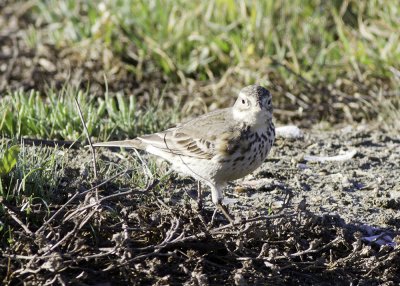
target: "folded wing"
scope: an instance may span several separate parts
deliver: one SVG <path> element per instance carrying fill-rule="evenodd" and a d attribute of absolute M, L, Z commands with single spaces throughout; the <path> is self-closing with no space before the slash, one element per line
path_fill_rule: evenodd
<path fill-rule="evenodd" d="M 132 140 L 106 142 L 93 144 L 93 146 L 136 148 L 150 151 L 150 146 L 166 153 L 177 155 L 197 158 L 202 159 L 210 159 L 214 157 L 219 149 L 220 142 L 223 138 L 223 134 L 229 133 L 234 125 L 231 116 L 230 109 L 224 109 L 209 113 L 170 129 L 165 130 L 165 131 L 138 137 Z"/>

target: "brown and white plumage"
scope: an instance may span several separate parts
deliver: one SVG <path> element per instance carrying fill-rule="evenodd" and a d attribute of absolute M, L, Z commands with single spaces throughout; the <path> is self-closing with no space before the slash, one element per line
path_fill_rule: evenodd
<path fill-rule="evenodd" d="M 212 192 L 212 199 L 215 204 L 221 206 L 222 197 L 222 190 L 228 181 L 240 178 L 252 172 L 261 165 L 268 153 L 274 141 L 275 131 L 272 121 L 272 104 L 270 92 L 260 86 L 252 85 L 242 89 L 233 107 L 219 110 L 205 114 L 175 127 L 157 133 L 141 136 L 131 140 L 97 143 L 92 146 L 99 147 L 120 147 L 140 149 L 161 157 L 171 163 L 174 170 L 191 176 L 209 185 Z"/>

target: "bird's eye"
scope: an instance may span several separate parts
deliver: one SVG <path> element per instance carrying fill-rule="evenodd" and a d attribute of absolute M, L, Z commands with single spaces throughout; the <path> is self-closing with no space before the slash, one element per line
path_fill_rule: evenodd
<path fill-rule="evenodd" d="M 243 103 L 241 104 L 243 104 L 247 103 L 246 102 L 243 98 L 241 102 Z"/>

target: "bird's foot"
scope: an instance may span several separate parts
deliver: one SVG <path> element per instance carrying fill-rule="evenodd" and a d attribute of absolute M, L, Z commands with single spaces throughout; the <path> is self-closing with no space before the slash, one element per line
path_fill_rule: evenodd
<path fill-rule="evenodd" d="M 230 215 L 228 210 L 227 207 L 220 202 L 219 203 L 218 201 L 217 206 L 221 211 L 230 223 L 230 224 L 234 225 L 235 223 L 235 222 L 234 218 Z"/>

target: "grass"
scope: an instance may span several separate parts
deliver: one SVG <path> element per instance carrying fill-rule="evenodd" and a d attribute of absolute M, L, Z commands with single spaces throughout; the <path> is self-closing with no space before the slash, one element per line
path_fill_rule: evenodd
<path fill-rule="evenodd" d="M 178 119 L 179 113 L 175 111 L 180 105 L 169 107 L 170 112 L 165 113 L 166 108 L 163 94 L 145 107 L 140 105 L 133 96 L 125 96 L 121 93 L 112 94 L 106 93 L 104 98 L 92 96 L 88 90 L 83 91 L 66 84 L 60 91 L 50 88 L 44 93 L 32 90 L 27 92 L 21 90 L 8 92 L 0 102 L 0 132 L 3 138 L 0 150 L 0 155 L 6 154 L 9 145 L 21 143 L 22 138 L 35 138 L 77 141 L 85 143 L 86 139 L 74 99 L 78 99 L 90 136 L 98 141 L 113 138 L 131 138 L 140 134 L 152 132 L 166 128 Z M 17 162 L 8 168 L 1 168 L 2 172 L 0 178 L 0 195 L 2 204 L 18 206 L 24 215 L 26 224 L 38 225 L 49 215 L 55 204 L 65 201 L 71 191 L 84 188 L 90 188 L 93 181 L 90 157 L 84 158 L 80 152 L 76 160 L 73 149 L 42 147 L 38 140 L 38 146 L 27 146 L 22 143 L 18 153 L 13 153 L 12 159 Z M 121 159 L 117 162 L 104 161 L 98 158 L 99 172 L 102 178 L 110 177 L 124 169 L 133 169 L 131 173 L 114 181 L 118 189 L 124 186 L 134 186 L 138 188 L 145 188 L 150 176 L 160 179 L 164 176 L 153 160 L 147 160 L 148 167 L 147 176 L 143 176 L 144 171 L 141 162 L 131 156 L 126 159 Z M 14 230 L 6 223 L 0 220 L 0 236 L 5 243 L 11 245 Z M 1 204 L 0 214 L 5 216 L 6 210 Z M 64 162 L 68 162 L 68 168 L 64 169 Z M 85 155 L 90 155 L 86 150 L 82 150 Z M 157 188 L 158 192 L 162 192 L 162 188 Z"/>
<path fill-rule="evenodd" d="M 302 1 L 298 0 L 287 3 L 283 1 L 253 1 L 239 2 L 232 0 L 218 0 L 194 2 L 165 0 L 143 1 L 124 0 L 118 1 L 54 1 L 37 0 L 33 6 L 31 12 L 32 26 L 41 28 L 32 29 L 36 35 L 28 38 L 32 47 L 42 43 L 49 43 L 59 47 L 79 45 L 88 41 L 96 45 L 100 44 L 104 50 L 110 49 L 115 57 L 119 57 L 128 62 L 129 68 L 138 78 L 155 68 L 171 78 L 191 77 L 200 80 L 214 79 L 222 76 L 231 66 L 243 65 L 249 67 L 261 60 L 265 65 L 274 61 L 282 63 L 311 82 L 334 82 L 338 76 L 346 74 L 364 80 L 369 77 L 381 77 L 389 79 L 393 76 L 391 68 L 399 69 L 400 53 L 398 48 L 399 34 L 397 33 L 399 12 L 397 5 L 391 1 L 326 1 L 316 0 Z M 292 81 L 296 79 L 282 68 L 279 72 L 282 78 L 289 77 Z"/>
<path fill-rule="evenodd" d="M 59 149 L 35 147 L 27 148 L 24 145 L 16 156 L 17 161 L 16 168 L 10 172 L 2 176 L 2 191 L 1 191 L 3 199 L 7 201 L 12 200 L 17 200 L 17 204 L 23 205 L 27 200 L 40 199 L 46 200 L 51 199 L 53 194 L 57 188 L 62 177 L 64 175 L 63 168 L 64 163 L 62 153 Z"/>
<path fill-rule="evenodd" d="M 113 95 L 106 93 L 104 98 L 95 97 L 84 91 L 67 86 L 58 92 L 51 88 L 44 94 L 34 91 L 27 92 L 21 91 L 10 92 L 4 96 L 0 103 L 0 133 L 4 136 L 11 138 L 27 137 L 70 140 L 84 140 L 82 125 L 73 99 L 76 97 L 82 109 L 83 114 L 90 135 L 105 141 L 111 137 L 118 138 L 131 138 L 143 133 L 152 132 L 168 127 L 171 123 L 176 121 L 179 115 L 176 111 L 177 106 L 170 109 L 170 113 L 165 113 L 164 105 L 162 96 L 147 107 L 139 107 L 135 97 L 131 96 L 127 97 L 120 93 Z"/>
<path fill-rule="evenodd" d="M 154 199 L 154 196 L 161 197 L 165 195 L 164 188 L 168 188 L 170 174 L 151 157 L 142 162 L 143 159 L 123 152 L 124 156 L 116 156 L 108 152 L 107 157 L 99 155 L 96 161 L 100 176 L 96 180 L 93 176 L 93 169 L 91 161 L 91 154 L 85 150 L 68 149 L 55 147 L 35 146 L 29 146 L 22 144 L 18 153 L 14 153 L 12 157 L 16 159 L 16 165 L 6 173 L 1 174 L 0 181 L 0 196 L 1 200 L 0 209 L 1 216 L 5 216 L 7 207 L 11 206 L 18 207 L 19 214 L 24 216 L 24 222 L 35 228 L 40 226 L 44 219 L 48 218 L 51 212 L 58 208 L 57 204 L 62 203 L 74 193 L 79 190 L 81 192 L 121 172 L 126 171 L 124 175 L 112 180 L 112 183 L 101 189 L 102 193 L 116 192 L 131 188 L 138 189 L 143 189 L 154 180 L 159 180 L 164 183 L 155 188 L 152 194 L 148 194 L 143 200 Z M 0 220 L 0 236 L 3 244 L 8 240 L 7 236 L 12 234 L 8 228 L 4 228 L 5 221 Z M 2 161 L 9 143 L 3 140 L 0 149 L 0 157 Z"/>
<path fill-rule="evenodd" d="M 43 82 L 57 88 L 50 92 L 62 96 L 59 85 L 70 83 L 75 94 L 91 86 L 101 85 L 99 89 L 89 93 L 104 98 L 108 83 L 113 93 L 124 91 L 125 95 L 134 94 L 134 101 L 144 97 L 143 87 L 153 97 L 152 101 L 143 104 L 138 110 L 154 105 L 154 89 L 163 90 L 172 99 L 176 93 L 183 95 L 179 117 L 204 112 L 203 103 L 214 108 L 228 105 L 227 95 L 249 83 L 259 82 L 273 91 L 277 119 L 283 122 L 291 121 L 316 122 L 323 120 L 332 123 L 380 119 L 393 122 L 393 116 L 386 116 L 389 106 L 398 106 L 400 88 L 399 73 L 400 68 L 399 30 L 399 9 L 393 1 L 325 1 L 317 0 L 299 1 L 236 1 L 232 0 L 190 1 L 157 0 L 149 1 L 130 0 L 110 1 L 67 1 L 35 0 L 25 4 L 19 1 L 11 1 L 11 11 L 22 11 L 19 20 L 19 47 L 27 49 L 20 54 L 33 53 L 37 58 L 23 60 L 20 65 L 30 61 L 39 73 L 34 80 L 34 89 L 40 91 L 43 97 L 52 96 L 44 93 Z M 59 126 L 67 126 L 68 131 L 38 127 L 29 131 L 40 137 L 76 138 L 77 119 L 65 114 L 65 122 Z M 135 134 L 125 115 L 126 123 L 117 124 L 120 132 L 116 137 Z M 16 86 L 25 87 L 23 79 L 33 76 L 29 73 L 18 80 Z M 17 89 L 5 89 L 12 98 Z M 10 120 L 19 121 L 13 111 Z M 10 129 L 7 134 L 20 132 Z M 106 131 L 101 136 L 106 137 L 110 133 Z M 83 91 L 83 97 L 89 94 Z"/>

